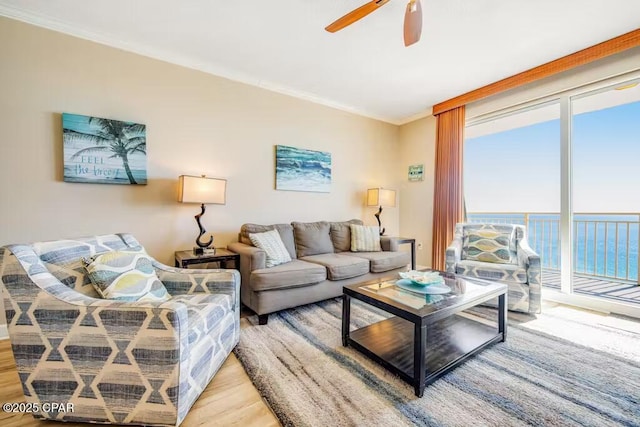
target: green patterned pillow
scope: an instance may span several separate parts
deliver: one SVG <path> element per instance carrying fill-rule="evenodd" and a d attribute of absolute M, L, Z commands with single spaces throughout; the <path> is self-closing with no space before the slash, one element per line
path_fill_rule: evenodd
<path fill-rule="evenodd" d="M 462 254 L 462 259 L 467 260 L 493 263 L 510 264 L 516 263 L 516 254 L 511 249 L 513 237 L 513 232 L 507 232 L 490 229 L 479 229 L 469 231 L 464 233 L 464 238 Z"/>
<path fill-rule="evenodd" d="M 381 251 L 380 236 L 379 228 L 375 226 L 367 226 L 354 224 L 350 224 L 351 236 L 351 252 L 377 252 Z"/>
<path fill-rule="evenodd" d="M 89 259 L 83 258 L 83 264 L 94 287 L 102 298 L 123 301 L 166 301 L 171 298 L 166 289 L 155 273 L 151 259 L 142 251 L 110 251 L 93 256 Z"/>

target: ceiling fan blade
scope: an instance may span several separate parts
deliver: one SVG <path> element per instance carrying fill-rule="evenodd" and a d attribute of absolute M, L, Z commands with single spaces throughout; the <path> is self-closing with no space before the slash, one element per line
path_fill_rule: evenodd
<path fill-rule="evenodd" d="M 355 22 L 361 19 L 374 11 L 388 2 L 390 0 L 374 0 L 348 13 L 335 21 L 326 27 L 325 30 L 332 33 L 338 31 Z"/>
<path fill-rule="evenodd" d="M 404 42 L 405 46 L 409 46 L 419 41 L 421 36 L 422 24 L 423 21 L 420 0 L 410 0 L 406 8 L 404 22 Z"/>

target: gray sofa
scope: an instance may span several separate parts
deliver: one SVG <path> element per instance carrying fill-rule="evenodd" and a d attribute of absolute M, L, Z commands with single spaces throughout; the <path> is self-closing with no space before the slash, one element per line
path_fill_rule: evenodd
<path fill-rule="evenodd" d="M 300 223 L 265 225 L 245 224 L 241 227 L 239 242 L 228 244 L 228 249 L 240 255 L 241 290 L 241 301 L 259 315 L 259 324 L 267 324 L 269 313 L 342 295 L 343 286 L 387 276 L 405 270 L 410 261 L 410 253 L 399 251 L 396 239 L 388 237 L 381 237 L 382 252 L 350 252 L 351 240 L 350 224 L 363 224 L 359 219 L 342 222 L 326 222 Z M 293 261 L 272 267 L 266 268 L 266 255 L 264 251 L 252 245 L 249 234 L 263 232 L 274 229 L 278 231 Z"/>

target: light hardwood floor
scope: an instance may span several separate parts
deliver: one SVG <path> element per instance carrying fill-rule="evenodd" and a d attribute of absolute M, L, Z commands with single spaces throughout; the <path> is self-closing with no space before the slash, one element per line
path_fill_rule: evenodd
<path fill-rule="evenodd" d="M 252 384 L 243 367 L 233 353 L 232 353 L 196 402 L 183 422 L 180 427 L 211 426 L 244 426 L 248 427 L 257 426 L 263 427 L 280 426 L 278 421 Z M 0 404 L 6 402 L 25 402 L 9 340 L 0 340 Z M 86 426 L 91 425 L 84 423 L 65 423 L 35 420 L 30 414 L 8 414 L 0 411 L 0 427 L 49 427 Z"/>

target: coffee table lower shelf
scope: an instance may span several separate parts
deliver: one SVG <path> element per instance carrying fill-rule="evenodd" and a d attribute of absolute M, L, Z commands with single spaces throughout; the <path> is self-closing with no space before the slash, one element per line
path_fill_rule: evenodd
<path fill-rule="evenodd" d="M 424 386 L 428 385 L 475 354 L 492 344 L 503 340 L 503 334 L 496 328 L 456 314 L 428 325 L 425 356 L 426 373 Z M 414 384 L 414 323 L 398 317 L 393 317 L 365 327 L 349 332 L 348 344 L 384 366 L 411 384 Z"/>

